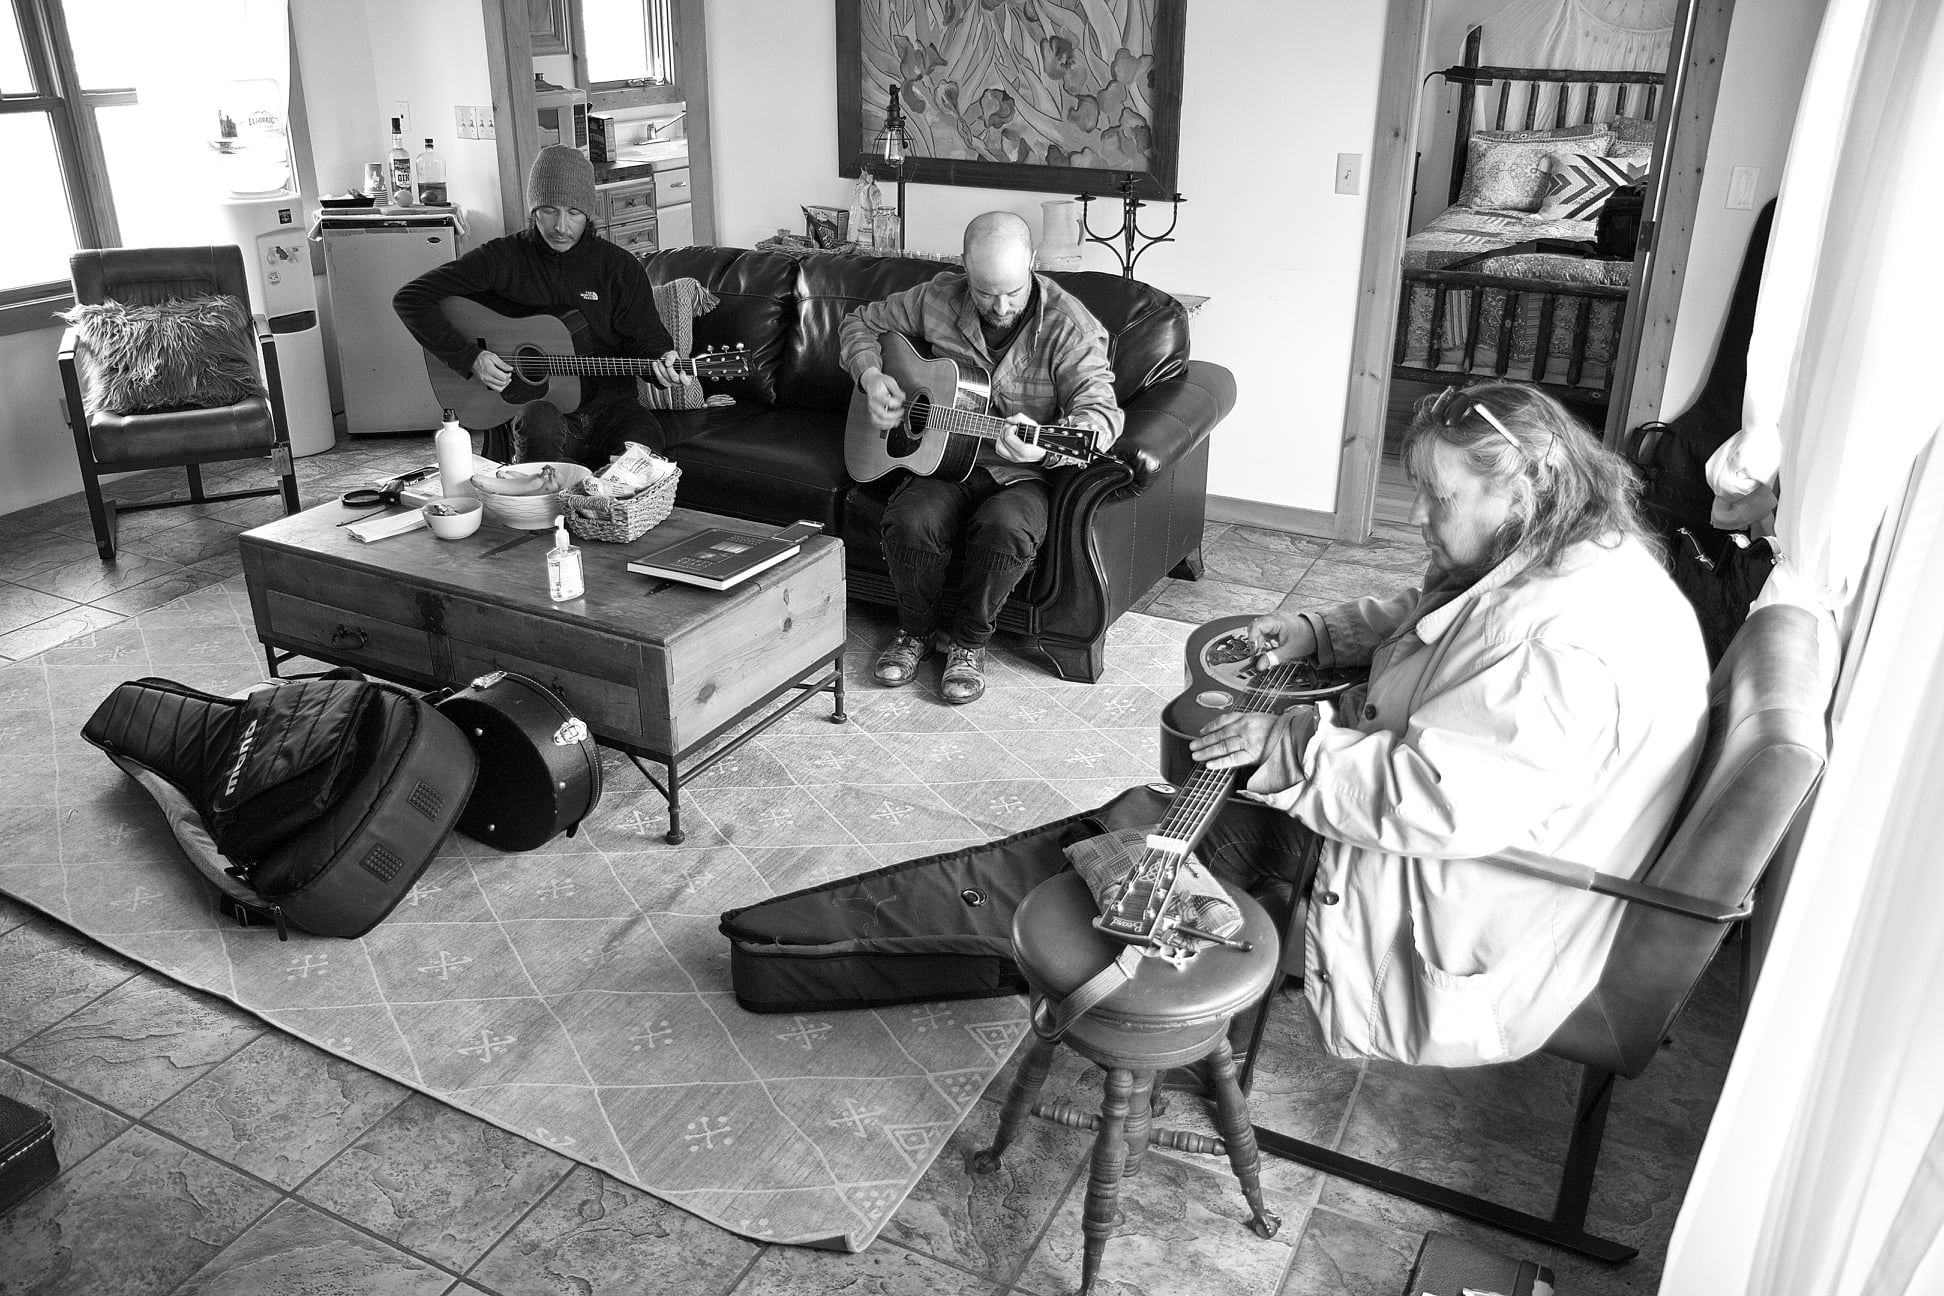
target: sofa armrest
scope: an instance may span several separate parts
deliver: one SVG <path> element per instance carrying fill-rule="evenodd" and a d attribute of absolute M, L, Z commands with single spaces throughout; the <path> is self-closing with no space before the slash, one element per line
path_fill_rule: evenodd
<path fill-rule="evenodd" d="M 1222 366 L 1202 361 L 1189 361 L 1182 376 L 1145 389 L 1123 408 L 1126 416 L 1123 432 L 1109 452 L 1133 471 L 1132 490 L 1139 491 L 1194 449 L 1235 405 L 1236 388 L 1233 374 Z"/>

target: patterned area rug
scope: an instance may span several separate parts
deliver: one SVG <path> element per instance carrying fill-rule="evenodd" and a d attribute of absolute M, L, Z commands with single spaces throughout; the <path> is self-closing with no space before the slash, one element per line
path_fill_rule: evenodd
<path fill-rule="evenodd" d="M 575 838 L 512 856 L 454 834 L 401 908 L 362 941 L 239 928 L 219 915 L 144 793 L 78 735 L 83 722 L 114 684 L 149 674 L 224 693 L 260 680 L 264 669 L 241 581 L 211 588 L 0 671 L 0 828 L 9 844 L 0 890 L 173 978 L 228 1000 L 307 1041 L 605 1171 L 737 1233 L 762 1240 L 861 1250 L 889 1219 L 1025 1034 L 1023 1003 L 1014 998 L 791 1017 L 747 1014 L 732 999 L 721 911 L 839 876 L 1007 834 L 1099 803 L 1155 771 L 1158 710 L 1177 687 L 1187 625 L 1130 614 L 1110 639 L 1108 677 L 1095 686 L 1070 685 L 998 650 L 985 699 L 962 709 L 938 701 L 935 660 L 919 686 L 890 692 L 868 682 L 869 660 L 891 629 L 852 614 L 849 725 L 830 725 L 828 699 L 816 699 L 684 791 L 685 845 L 665 845 L 666 808 L 630 764 L 611 759 L 604 802 Z"/>

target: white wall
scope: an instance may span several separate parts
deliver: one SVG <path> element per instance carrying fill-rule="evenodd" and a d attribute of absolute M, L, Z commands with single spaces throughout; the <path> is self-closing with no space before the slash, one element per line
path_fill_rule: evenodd
<path fill-rule="evenodd" d="M 1175 239 L 1142 257 L 1139 276 L 1160 287 L 1213 298 L 1194 323 L 1193 352 L 1235 371 L 1238 406 L 1214 436 L 1211 493 L 1325 511 L 1333 502 L 1366 200 L 1333 194 L 1335 153 L 1370 154 L 1382 41 L 1382 5 L 1318 0 L 1230 0 L 1219 9 L 1193 6 L 1187 28 L 1179 189 L 1186 197 Z M 849 182 L 838 175 L 834 12 L 830 5 L 799 0 L 729 0 L 708 7 L 712 120 L 720 241 L 745 247 L 783 227 L 801 233 L 800 203 L 848 205 Z M 993 207 L 1017 211 L 1039 229 L 1040 200 L 1068 195 L 913 184 L 907 191 L 908 246 L 955 252 L 965 220 Z M 1119 270 L 1106 248 L 1087 246 L 1087 269 Z M 1096 208 L 1095 228 L 1118 223 L 1111 205 Z M 1292 59 L 1311 59 L 1299 81 L 1289 75 Z M 1142 213 L 1166 222 L 1166 205 Z"/>
<path fill-rule="evenodd" d="M 1778 194 L 1797 104 L 1827 0 L 1742 0 L 1737 6 L 1722 67 L 1722 76 L 1662 403 L 1662 418 L 1672 417 L 1687 408 L 1706 380 L 1753 223 L 1763 205 Z M 1728 210 L 1726 200 L 1732 169 L 1738 165 L 1761 168 L 1755 197 L 1749 210 Z"/>

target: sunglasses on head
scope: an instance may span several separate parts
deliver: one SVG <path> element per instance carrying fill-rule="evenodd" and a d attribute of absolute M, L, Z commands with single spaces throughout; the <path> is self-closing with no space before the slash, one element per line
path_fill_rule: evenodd
<path fill-rule="evenodd" d="M 1429 409 L 1429 415 L 1448 428 L 1456 427 L 1469 415 L 1475 414 L 1523 455 L 1521 444 L 1497 414 L 1486 405 L 1481 397 L 1455 387 L 1446 387 L 1433 401 Z M 1549 456 L 1557 437 L 1555 429 L 1544 451 L 1538 458 L 1542 463 Z"/>

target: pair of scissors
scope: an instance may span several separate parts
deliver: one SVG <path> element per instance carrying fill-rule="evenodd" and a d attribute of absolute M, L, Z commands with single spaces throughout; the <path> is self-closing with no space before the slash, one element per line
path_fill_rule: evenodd
<path fill-rule="evenodd" d="M 404 487 L 438 472 L 437 464 L 424 467 L 384 481 L 374 487 L 353 489 L 340 496 L 340 503 L 347 507 L 366 510 L 366 514 L 335 524 L 341 527 L 361 520 L 372 511 L 401 503 Z"/>

